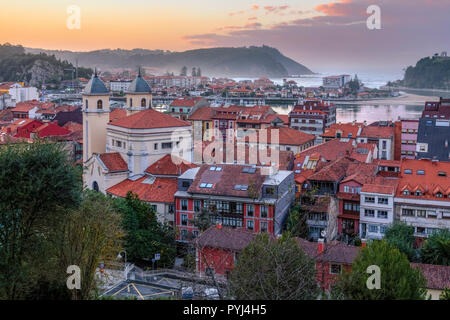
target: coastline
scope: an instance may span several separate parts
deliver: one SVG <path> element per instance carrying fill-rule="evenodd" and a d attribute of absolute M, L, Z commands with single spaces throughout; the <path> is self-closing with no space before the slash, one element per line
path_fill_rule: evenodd
<path fill-rule="evenodd" d="M 370 104 L 393 105 L 423 105 L 427 101 L 435 101 L 439 100 L 439 96 L 426 96 L 415 94 L 401 92 L 400 96 L 396 97 L 380 98 L 373 99 L 355 100 L 331 100 L 333 103 L 343 105 L 362 105 Z"/>

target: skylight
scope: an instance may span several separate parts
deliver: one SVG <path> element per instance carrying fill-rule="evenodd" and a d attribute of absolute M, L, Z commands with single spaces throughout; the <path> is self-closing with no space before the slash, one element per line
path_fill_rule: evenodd
<path fill-rule="evenodd" d="M 417 175 L 425 175 L 425 174 L 424 170 L 418 170 L 417 173 Z"/>
<path fill-rule="evenodd" d="M 412 170 L 410 169 L 405 169 L 404 172 L 406 174 L 412 174 Z"/>
<path fill-rule="evenodd" d="M 239 184 L 235 185 L 234 189 L 238 191 L 247 191 L 248 189 L 248 185 L 244 185 Z"/>
<path fill-rule="evenodd" d="M 251 174 L 256 172 L 256 168 L 248 167 L 244 167 L 242 171 L 244 173 L 249 173 Z"/>
<path fill-rule="evenodd" d="M 200 188 L 205 188 L 207 184 L 205 183 L 201 183 L 200 186 Z"/>

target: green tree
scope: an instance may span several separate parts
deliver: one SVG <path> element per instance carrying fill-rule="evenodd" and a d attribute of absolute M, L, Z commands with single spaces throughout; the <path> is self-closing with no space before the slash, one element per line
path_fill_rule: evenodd
<path fill-rule="evenodd" d="M 386 230 L 385 237 L 387 243 L 392 245 L 398 249 L 407 256 L 410 261 L 416 260 L 416 253 L 414 249 L 414 244 L 415 240 L 414 233 L 414 227 L 406 225 L 405 223 L 396 222 Z"/>
<path fill-rule="evenodd" d="M 194 216 L 194 218 L 190 220 L 191 225 L 192 224 L 199 229 L 200 233 L 206 230 L 211 226 L 213 225 L 212 218 L 214 214 L 214 213 L 209 210 L 205 208 L 201 208 L 200 212 Z"/>
<path fill-rule="evenodd" d="M 302 209 L 300 205 L 296 205 L 291 208 L 290 213 L 288 217 L 286 227 L 287 225 L 287 230 L 292 236 L 307 239 L 309 236 L 309 228 L 307 224 L 307 215 L 306 211 Z"/>
<path fill-rule="evenodd" d="M 420 250 L 420 254 L 422 262 L 424 263 L 450 266 L 450 230 L 446 229 L 442 229 L 432 235 L 424 241 Z"/>
<path fill-rule="evenodd" d="M 163 266 L 172 266 L 173 264 L 176 252 L 174 231 L 169 226 L 158 222 L 156 217 L 156 213 L 150 205 L 140 200 L 136 194 L 128 192 L 126 198 L 115 198 L 115 207 L 118 212 L 122 214 L 122 220 L 123 228 L 126 234 L 124 240 L 124 247 L 127 253 L 128 260 L 150 260 L 157 253 L 161 253 L 161 260 L 158 262 Z"/>
<path fill-rule="evenodd" d="M 450 288 L 445 288 L 442 292 L 440 296 L 440 300 L 450 300 Z"/>
<path fill-rule="evenodd" d="M 240 253 L 237 264 L 232 272 L 230 284 L 230 293 L 233 298 L 247 300 L 305 300 L 316 299 L 320 291 L 317 285 L 315 267 L 313 262 L 300 248 L 295 238 L 285 235 L 277 240 L 273 239 L 267 234 L 260 234 Z"/>
<path fill-rule="evenodd" d="M 74 168 L 67 153 L 61 145 L 42 141 L 30 143 L 1 146 L 0 151 L 0 216 L 0 298 L 13 299 L 24 298 L 37 284 L 43 273 L 48 272 L 48 265 L 53 262 L 47 253 L 50 247 L 48 240 L 54 230 L 54 226 L 67 217 L 68 213 L 67 209 L 76 207 L 80 202 L 81 179 L 80 171 Z"/>
<path fill-rule="evenodd" d="M 54 246 L 56 250 L 55 255 L 59 264 L 59 270 L 58 274 L 64 275 L 62 281 L 62 287 L 65 287 L 66 269 L 69 265 L 77 265 L 81 271 L 81 290 L 71 290 L 72 299 L 89 299 L 94 297 L 97 290 L 97 284 L 95 280 L 95 275 L 96 269 L 102 261 L 114 261 L 121 249 L 121 240 L 124 234 L 122 230 L 120 214 L 115 210 L 113 202 L 111 198 L 99 192 L 89 190 L 84 192 L 82 201 L 79 207 L 71 211 L 61 224 L 54 237 Z"/>
<path fill-rule="evenodd" d="M 180 73 L 180 76 L 186 76 L 187 74 L 187 67 L 185 66 L 183 66 Z"/>
<path fill-rule="evenodd" d="M 412 268 L 405 254 L 401 253 L 397 248 L 390 244 L 385 240 L 371 242 L 369 246 L 361 250 L 357 258 L 354 260 L 351 271 L 343 273 L 338 279 L 332 289 L 332 297 L 339 299 L 360 300 L 420 300 L 425 299 L 426 291 L 426 281 L 420 270 Z M 368 267 L 374 265 L 380 267 L 380 289 L 369 289 L 367 285 L 370 275 L 367 271 Z"/>

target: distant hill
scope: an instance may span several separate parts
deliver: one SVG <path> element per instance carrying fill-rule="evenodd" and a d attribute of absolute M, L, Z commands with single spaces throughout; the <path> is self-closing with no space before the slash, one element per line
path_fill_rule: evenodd
<path fill-rule="evenodd" d="M 450 86 L 450 57 L 442 56 L 435 54 L 434 56 L 422 58 L 413 66 L 408 67 L 405 72 L 404 79 L 397 83 L 405 87 L 435 89 L 448 89 Z"/>
<path fill-rule="evenodd" d="M 42 84 L 58 86 L 62 80 L 70 80 L 72 77 L 72 73 L 66 69 L 73 69 L 73 65 L 66 61 L 59 60 L 54 56 L 43 53 L 36 54 L 26 53 L 24 47 L 7 44 L 0 45 L 0 82 L 14 81 L 27 83 L 28 85 L 40 87 Z M 78 68 L 78 75 L 81 77 L 89 77 L 92 73 L 92 69 Z"/>
<path fill-rule="evenodd" d="M 86 52 L 61 51 L 26 48 L 27 52 L 36 54 L 42 52 L 53 55 L 58 58 L 73 63 L 77 60 L 79 65 L 87 67 L 98 67 L 104 70 L 119 68 L 135 68 L 139 66 L 153 68 L 163 73 L 167 71 L 179 74 L 183 66 L 187 66 L 188 75 L 193 67 L 201 67 L 202 75 L 211 76 L 244 77 L 286 77 L 292 75 L 308 75 L 313 73 L 310 69 L 280 53 L 277 49 L 266 46 L 259 47 L 251 46 L 237 48 L 227 47 L 191 50 L 182 52 L 172 52 L 168 51 L 139 49 L 127 50 L 118 49 L 114 50 L 109 49 Z"/>

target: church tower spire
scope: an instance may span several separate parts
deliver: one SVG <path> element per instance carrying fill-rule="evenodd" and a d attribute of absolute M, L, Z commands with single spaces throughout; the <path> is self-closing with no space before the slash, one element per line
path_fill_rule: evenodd
<path fill-rule="evenodd" d="M 142 76 L 141 68 L 139 67 L 138 71 L 138 75 L 133 81 L 130 85 L 126 92 L 126 102 L 127 116 L 143 110 L 148 109 L 152 107 L 152 96 L 150 87 L 147 82 Z"/>

